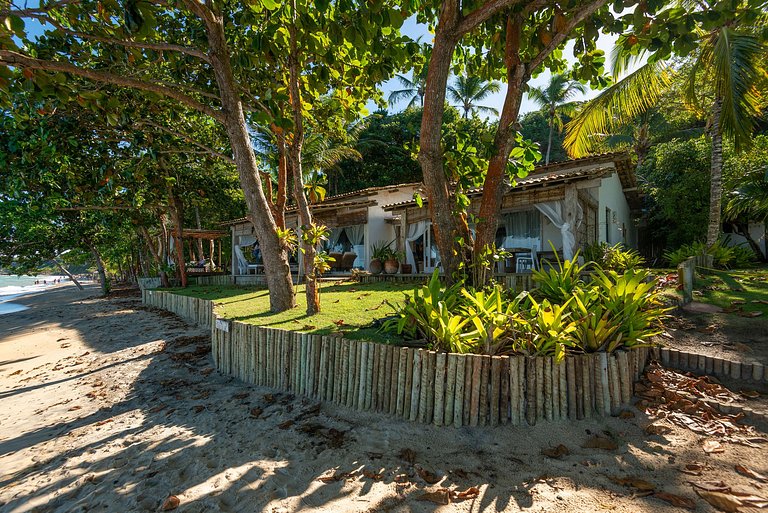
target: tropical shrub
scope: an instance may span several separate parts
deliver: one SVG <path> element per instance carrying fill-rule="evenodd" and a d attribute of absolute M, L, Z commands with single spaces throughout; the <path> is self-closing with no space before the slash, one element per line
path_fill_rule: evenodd
<path fill-rule="evenodd" d="M 686 244 L 673 251 L 668 251 L 664 253 L 664 257 L 670 265 L 675 267 L 690 257 L 699 255 L 708 254 L 713 256 L 713 267 L 721 269 L 725 269 L 742 268 L 750 265 L 756 257 L 751 249 L 740 246 L 733 246 L 729 245 L 729 238 L 719 240 L 712 246 L 708 249 L 705 242 L 695 242 L 690 244 Z"/>
<path fill-rule="evenodd" d="M 586 260 L 593 262 L 601 268 L 605 270 L 613 270 L 620 273 L 631 269 L 635 269 L 646 264 L 643 258 L 635 249 L 627 249 L 620 243 L 611 246 L 604 242 L 592 244 L 585 249 L 584 255 Z"/>
<path fill-rule="evenodd" d="M 385 324 L 385 328 L 412 339 L 424 338 L 433 349 L 460 353 L 497 354 L 516 354 L 550 356 L 559 361 L 569 352 L 586 353 L 601 351 L 608 352 L 645 343 L 662 330 L 662 321 L 666 312 L 656 293 L 656 284 L 647 270 L 630 270 L 624 273 L 596 268 L 587 282 L 580 276 L 585 267 L 569 260 L 546 272 L 539 271 L 536 278 L 541 288 L 530 294 L 525 292 L 513 298 L 505 297 L 506 292 L 500 284 L 484 290 L 473 290 L 461 284 L 444 287 L 435 271 L 427 285 L 416 288 L 412 296 L 406 294 L 406 302 L 394 306 L 396 317 Z"/>
<path fill-rule="evenodd" d="M 552 303 L 563 303 L 568 301 L 577 287 L 583 286 L 582 274 L 589 269 L 590 264 L 580 265 L 577 260 L 578 256 L 578 252 L 573 258 L 574 259 L 562 261 L 557 257 L 557 267 L 553 266 L 546 270 L 538 270 L 534 269 L 532 279 L 537 283 L 537 287 L 533 292 L 538 298 L 546 299 Z"/>

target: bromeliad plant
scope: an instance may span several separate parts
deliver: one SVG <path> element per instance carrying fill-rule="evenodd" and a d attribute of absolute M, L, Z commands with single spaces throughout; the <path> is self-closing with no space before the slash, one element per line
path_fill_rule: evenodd
<path fill-rule="evenodd" d="M 396 318 L 384 324 L 386 328 L 412 339 L 423 339 L 434 349 L 459 353 L 500 354 L 522 354 L 554 357 L 558 362 L 569 352 L 579 353 L 606 352 L 647 343 L 651 337 L 660 332 L 666 311 L 657 297 L 654 282 L 646 270 L 631 271 L 621 274 L 596 268 L 587 282 L 581 276 L 585 268 L 574 262 L 566 261 L 548 272 L 537 272 L 534 277 L 540 287 L 532 294 L 524 293 L 510 298 L 499 284 L 483 290 L 473 290 L 460 283 L 448 287 L 442 286 L 436 270 L 427 285 L 415 289 L 412 297 L 407 294 L 405 304 L 394 306 Z"/>

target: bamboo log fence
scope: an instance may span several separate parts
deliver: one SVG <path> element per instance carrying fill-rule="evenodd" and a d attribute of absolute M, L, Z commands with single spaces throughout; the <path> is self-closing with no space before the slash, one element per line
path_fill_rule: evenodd
<path fill-rule="evenodd" d="M 192 322 L 211 327 L 213 361 L 219 371 L 251 384 L 273 388 L 363 411 L 379 412 L 419 422 L 441 426 L 517 425 L 614 415 L 631 403 L 634 382 L 639 379 L 651 352 L 650 348 L 638 348 L 627 351 L 567 356 L 560 364 L 548 357 L 466 355 L 436 352 L 425 349 L 397 347 L 370 342 L 267 328 L 219 318 L 213 312 L 209 301 L 157 291 L 146 291 L 143 298 L 146 304 L 171 311 Z"/>

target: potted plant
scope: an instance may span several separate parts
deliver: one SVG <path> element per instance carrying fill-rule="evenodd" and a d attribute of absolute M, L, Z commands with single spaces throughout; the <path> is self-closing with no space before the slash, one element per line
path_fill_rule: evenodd
<path fill-rule="evenodd" d="M 371 259 L 369 265 L 369 269 L 372 274 L 377 275 L 381 273 L 383 269 L 384 263 L 388 258 L 390 253 L 391 253 L 390 246 L 393 242 L 386 243 L 383 241 L 379 241 L 371 246 Z"/>
<path fill-rule="evenodd" d="M 387 274 L 396 274 L 398 271 L 400 266 L 399 264 L 401 260 L 404 260 L 402 252 L 389 250 L 387 257 L 384 262 L 384 272 Z"/>

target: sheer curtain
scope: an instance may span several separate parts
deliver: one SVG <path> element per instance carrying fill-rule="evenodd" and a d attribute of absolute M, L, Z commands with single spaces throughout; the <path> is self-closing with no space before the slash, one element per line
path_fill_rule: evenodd
<path fill-rule="evenodd" d="M 355 267 L 364 267 L 365 257 L 365 225 L 361 224 L 346 227 L 345 230 L 348 238 L 353 247 L 353 251 L 357 255 L 353 265 Z"/>
<path fill-rule="evenodd" d="M 405 246 L 406 258 L 407 262 L 412 266 L 414 273 L 418 267 L 417 267 L 411 244 L 413 242 L 425 234 L 428 225 L 427 221 L 423 220 L 416 223 L 409 224 L 407 230 Z"/>
<path fill-rule="evenodd" d="M 346 229 L 339 227 L 331 228 L 330 233 L 328 237 L 327 247 L 329 252 L 334 251 L 337 244 L 342 233 Z"/>
<path fill-rule="evenodd" d="M 563 256 L 564 260 L 572 260 L 574 253 L 576 241 L 575 232 L 583 216 L 583 211 L 579 204 L 575 226 L 573 226 L 564 220 L 564 201 L 551 201 L 535 204 L 536 208 L 541 212 L 560 230 L 563 244 Z"/>

